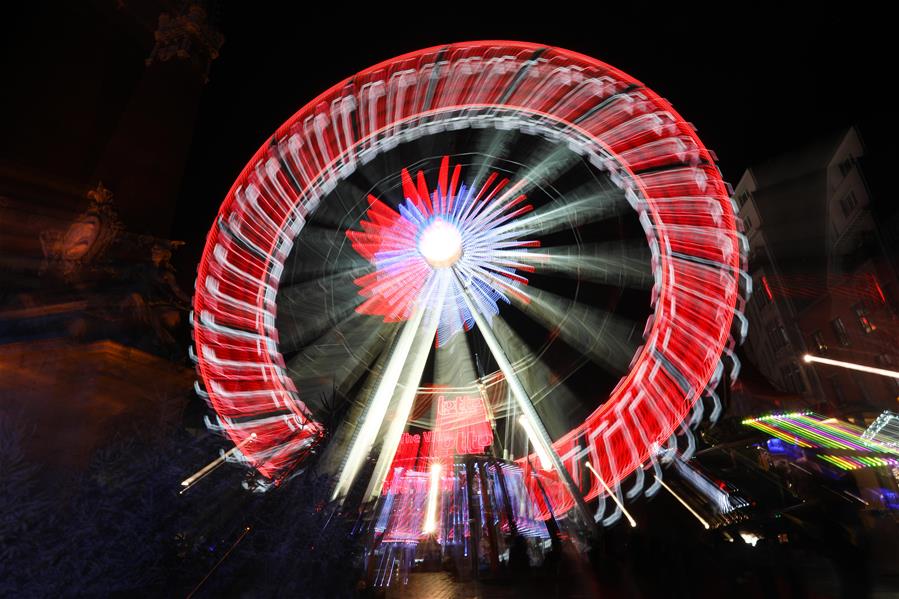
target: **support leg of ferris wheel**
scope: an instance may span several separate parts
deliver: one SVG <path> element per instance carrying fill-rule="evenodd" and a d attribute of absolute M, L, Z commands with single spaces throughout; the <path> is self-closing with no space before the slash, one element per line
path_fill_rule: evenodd
<path fill-rule="evenodd" d="M 435 289 L 431 290 L 429 295 L 436 295 L 434 303 L 435 309 L 429 311 L 422 321 L 402 372 L 402 377 L 397 388 L 399 395 L 395 405 L 393 417 L 383 438 L 380 454 L 364 497 L 371 499 L 379 496 L 409 419 L 417 394 L 430 349 L 433 345 L 449 281 L 448 277 L 440 277 Z"/>
<path fill-rule="evenodd" d="M 519 409 L 529 421 L 533 430 L 536 434 L 535 443 L 540 443 L 543 452 L 548 455 L 561 480 L 572 497 L 581 519 L 591 532 L 595 532 L 596 526 L 595 521 L 581 494 L 579 489 L 558 454 L 552 446 L 552 441 L 529 396 L 519 380 L 511 364 L 490 325 L 475 305 L 469 288 L 454 267 L 453 272 L 463 292 L 463 298 L 492 354 L 504 376 Z"/>
<path fill-rule="evenodd" d="M 398 339 L 388 359 L 374 393 L 369 402 L 361 423 L 354 436 L 331 499 L 336 499 L 346 495 L 364 461 L 367 457 L 383 424 L 384 419 L 409 357 L 413 349 L 413 344 L 417 337 L 421 338 L 419 332 L 425 313 L 423 305 L 418 303 L 409 319 L 404 323 Z M 434 335 L 427 342 L 428 347 Z"/>

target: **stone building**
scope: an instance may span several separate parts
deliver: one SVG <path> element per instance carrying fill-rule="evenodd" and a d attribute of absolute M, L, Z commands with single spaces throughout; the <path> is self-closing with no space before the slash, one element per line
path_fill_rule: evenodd
<path fill-rule="evenodd" d="M 899 368 L 899 283 L 897 279 L 897 238 L 899 234 L 899 211 L 882 185 L 891 148 L 880 141 L 877 128 L 854 126 L 747 169 L 736 186 L 735 197 L 750 246 L 749 266 L 755 291 L 747 309 L 751 329 L 744 351 L 771 383 L 781 390 L 798 394 L 806 405 L 865 421 L 896 405 L 899 388 L 898 380 L 826 365 L 805 363 L 802 356 L 810 354 L 884 368 Z"/>
<path fill-rule="evenodd" d="M 200 95 L 223 40 L 203 3 L 157 1 L 64 4 L 53 7 L 52 19 L 41 6 L 19 5 L 5 15 L 13 26 L 3 40 L 9 51 L 0 54 L 5 90 L 0 96 L 3 135 L 0 144 L 0 373 L 0 409 L 21 412 L 34 428 L 32 446 L 57 466 L 81 465 L 104 435 L 117 428 L 108 422 L 161 413 L 161 402 L 190 397 L 193 370 L 186 357 L 188 294 L 178 286 L 170 259 L 182 243 L 170 239 L 176 202 L 193 133 Z"/>

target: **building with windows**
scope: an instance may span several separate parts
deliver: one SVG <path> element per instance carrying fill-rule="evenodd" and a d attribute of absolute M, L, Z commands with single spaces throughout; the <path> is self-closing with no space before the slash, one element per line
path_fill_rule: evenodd
<path fill-rule="evenodd" d="M 745 170 L 734 192 L 750 248 L 749 267 L 756 291 L 746 308 L 751 330 L 745 347 L 747 356 L 777 389 L 798 394 L 808 406 L 839 413 L 854 420 L 871 420 L 884 409 L 895 407 L 899 393 L 899 380 L 830 366 L 804 363 L 801 357 L 806 353 L 894 370 L 899 364 L 899 322 L 896 317 L 899 294 L 896 251 L 899 246 L 899 211 L 884 191 L 888 146 L 879 142 L 877 129 L 852 127 Z"/>

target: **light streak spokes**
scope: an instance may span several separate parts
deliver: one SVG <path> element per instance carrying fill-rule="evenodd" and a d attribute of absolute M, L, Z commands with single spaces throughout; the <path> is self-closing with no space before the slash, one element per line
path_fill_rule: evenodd
<path fill-rule="evenodd" d="M 437 331 L 439 308 L 443 303 L 447 290 L 446 277 L 435 280 L 441 286 L 435 290 L 428 291 L 427 298 L 437 295 L 435 303 L 438 308 L 432 315 L 423 318 L 411 350 L 402 368 L 402 375 L 394 395 L 399 397 L 393 403 L 394 407 L 392 419 L 383 437 L 380 454 L 367 490 L 367 497 L 375 497 L 380 494 L 382 486 L 398 448 L 412 410 L 425 366 Z"/>
<path fill-rule="evenodd" d="M 252 433 L 251 435 L 231 449 L 224 453 L 191 476 L 181 482 L 182 489 L 178 494 L 182 494 L 188 490 L 195 484 L 221 465 L 229 457 L 250 443 L 256 440 L 258 434 Z"/>
<path fill-rule="evenodd" d="M 805 354 L 802 359 L 807 363 L 820 363 L 849 369 L 899 379 L 899 371 L 890 370 L 872 367 L 854 363 L 820 357 L 809 354 Z"/>
<path fill-rule="evenodd" d="M 592 464 L 587 460 L 585 464 L 587 468 L 598 480 L 605 491 L 613 500 L 628 520 L 631 526 L 632 527 L 636 527 L 637 523 L 619 499 L 616 493 L 612 491 L 594 468 Z"/>
<path fill-rule="evenodd" d="M 416 334 L 423 317 L 424 311 L 415 307 L 411 318 L 404 325 L 396 345 L 390 355 L 375 392 L 369 404 L 361 426 L 356 435 L 348 454 L 333 494 L 334 499 L 347 492 L 375 440 L 377 434 L 380 429 L 405 364 L 410 354 Z"/>
<path fill-rule="evenodd" d="M 682 505 L 703 525 L 705 529 L 710 529 L 709 523 L 705 520 L 684 500 L 668 485 L 659 477 L 654 478 Z"/>
<path fill-rule="evenodd" d="M 440 488 L 442 468 L 440 462 L 432 464 L 430 472 L 430 480 L 427 509 L 423 532 L 427 534 L 435 533 L 437 526 L 437 516 Z"/>
<path fill-rule="evenodd" d="M 540 441 L 536 433 L 532 424 L 526 415 L 519 416 L 519 422 L 524 429 L 531 444 L 534 448 L 537 455 L 540 466 L 543 470 L 552 470 L 552 460 L 546 449 Z"/>
<path fill-rule="evenodd" d="M 528 424 L 533 430 L 533 440 L 535 446 L 540 445 L 558 475 L 561 479 L 585 523 L 592 526 L 594 521 L 578 488 L 552 444 L 552 441 L 531 400 L 518 378 L 513 367 L 489 323 L 474 303 L 469 287 L 464 284 L 457 269 L 453 268 L 453 273 L 461 288 L 463 301 L 467 304 L 474 320 L 496 362 L 503 374 L 520 410 L 528 418 Z"/>

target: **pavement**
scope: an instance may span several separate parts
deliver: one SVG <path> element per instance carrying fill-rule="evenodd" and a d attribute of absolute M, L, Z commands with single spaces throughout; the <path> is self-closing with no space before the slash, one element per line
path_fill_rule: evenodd
<path fill-rule="evenodd" d="M 504 599 L 534 597 L 560 597 L 585 598 L 598 596 L 586 589 L 581 593 L 576 592 L 572 593 L 572 589 L 566 588 L 563 593 L 561 588 L 547 589 L 546 584 L 530 585 L 525 582 L 519 584 L 478 582 L 474 581 L 457 581 L 449 573 L 443 572 L 412 573 L 407 586 L 398 585 L 390 587 L 386 594 L 386 599 Z"/>

